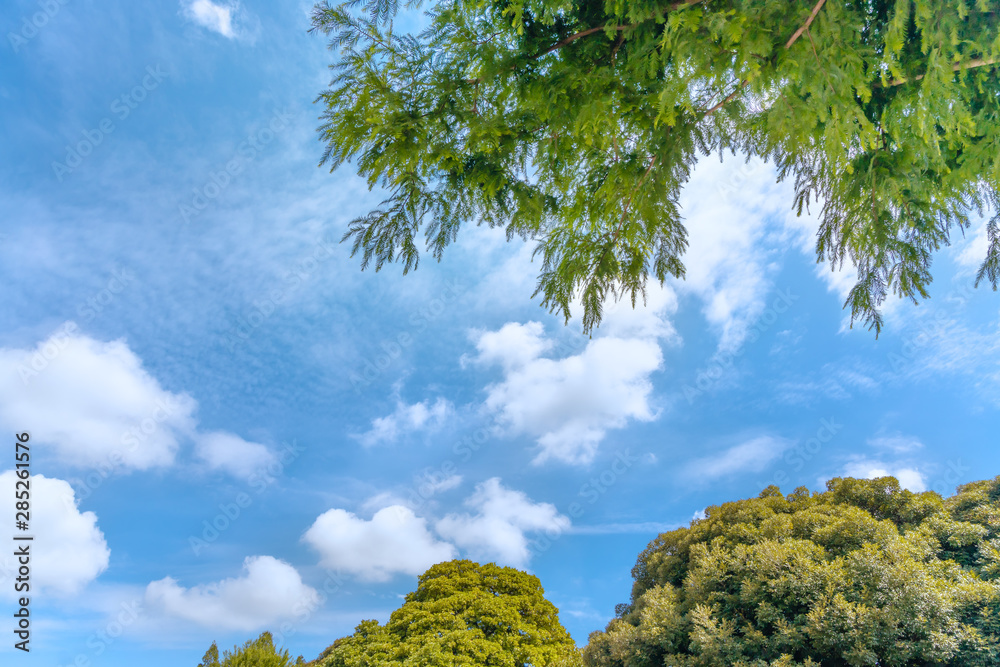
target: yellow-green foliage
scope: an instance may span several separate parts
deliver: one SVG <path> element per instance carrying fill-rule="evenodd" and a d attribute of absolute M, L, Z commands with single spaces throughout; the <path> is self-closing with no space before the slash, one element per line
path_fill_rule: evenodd
<path fill-rule="evenodd" d="M 392 614 L 384 627 L 374 620 L 363 621 L 352 636 L 340 639 L 324 651 L 317 663 L 323 667 L 526 667 L 572 667 L 580 665 L 580 655 L 572 639 L 559 622 L 557 609 L 545 599 L 538 578 L 513 568 L 493 564 L 481 565 L 465 559 L 434 565 L 419 578 L 417 589 L 407 595 L 404 604 Z"/>
<path fill-rule="evenodd" d="M 811 494 L 802 487 L 786 497 L 771 486 L 758 497 L 706 509 L 706 518 L 658 537 L 638 556 L 632 600 L 603 632 L 593 632 L 583 656 L 588 667 L 758 667 L 829 666 L 912 667 L 938 665 L 970 667 L 1000 664 L 1000 478 L 961 486 L 957 495 L 945 500 L 933 492 L 916 494 L 901 489 L 893 477 L 871 480 L 833 479 L 826 492 Z"/>
<path fill-rule="evenodd" d="M 272 635 L 268 632 L 264 632 L 255 640 L 249 640 L 241 646 L 237 646 L 230 650 L 224 651 L 221 660 L 216 643 L 213 643 L 204 656 L 198 667 L 290 667 L 292 664 L 288 650 L 280 651 L 274 646 Z M 301 655 L 295 664 L 303 664 Z"/>

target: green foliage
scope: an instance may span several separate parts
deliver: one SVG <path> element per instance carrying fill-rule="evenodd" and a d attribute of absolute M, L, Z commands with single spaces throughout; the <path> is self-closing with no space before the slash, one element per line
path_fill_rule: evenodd
<path fill-rule="evenodd" d="M 198 667 L 289 667 L 292 663 L 288 650 L 279 652 L 274 645 L 272 635 L 268 632 L 264 632 L 255 640 L 249 640 L 241 646 L 236 646 L 230 651 L 224 651 L 220 662 L 219 652 L 215 641 L 209 648 Z M 301 656 L 297 664 L 302 662 Z"/>
<path fill-rule="evenodd" d="M 1000 664 L 1000 477 L 959 487 L 957 495 L 944 500 L 934 492 L 915 494 L 901 489 L 893 477 L 872 480 L 834 479 L 827 483 L 827 492 L 810 494 L 804 487 L 785 497 L 772 485 L 757 497 L 706 509 L 706 519 L 693 521 L 689 527 L 662 534 L 641 553 L 634 569 L 632 600 L 602 632 L 592 633 L 583 657 L 587 667 L 742 667 L 847 666 L 912 667 L 935 665 L 970 667 Z"/>
<path fill-rule="evenodd" d="M 986 0 L 849 0 L 845 2 L 760 0 L 439 0 L 427 11 L 427 28 L 417 36 L 392 30 L 398 0 L 352 0 L 315 6 L 312 29 L 327 34 L 338 53 L 331 88 L 322 94 L 324 163 L 334 169 L 350 159 L 371 186 L 386 188 L 388 196 L 379 208 L 353 221 L 346 235 L 365 267 L 400 260 L 405 273 L 419 264 L 418 233 L 423 228 L 428 249 L 439 260 L 465 220 L 506 228 L 507 236 L 534 241 L 542 261 L 537 290 L 544 306 L 569 318 L 571 300 L 580 298 L 586 331 L 599 323 L 605 298 L 643 298 L 648 278 L 683 277 L 687 236 L 677 202 L 681 188 L 699 155 L 730 150 L 774 160 L 781 178 L 794 178 L 797 211 L 816 201 L 820 207 L 817 260 L 856 265 L 859 278 L 847 301 L 852 317 L 880 330 L 879 307 L 890 292 L 916 301 L 927 296 L 932 254 L 970 224 L 970 211 L 997 208 L 1000 166 L 1000 13 Z M 976 279 L 997 286 L 1000 279 L 1000 220 L 988 223 L 988 253 Z"/>
<path fill-rule="evenodd" d="M 384 627 L 374 620 L 361 621 L 352 636 L 339 639 L 322 653 L 316 663 L 325 667 L 384 667 L 399 666 L 470 667 L 482 665 L 501 667 L 574 667 L 579 665 L 580 657 L 574 643 L 559 621 L 557 609 L 543 597 L 544 592 L 537 578 L 513 568 L 492 564 L 482 565 L 466 560 L 456 560 L 433 566 L 419 578 L 417 589 L 406 596 L 404 604 L 394 612 Z"/>

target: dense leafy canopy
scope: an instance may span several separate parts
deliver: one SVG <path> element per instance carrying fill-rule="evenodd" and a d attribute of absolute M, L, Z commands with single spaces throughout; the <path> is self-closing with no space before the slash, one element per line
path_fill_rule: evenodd
<path fill-rule="evenodd" d="M 427 28 L 417 36 L 392 30 L 399 0 L 351 0 L 315 6 L 312 29 L 327 33 L 340 51 L 331 88 L 320 96 L 324 108 L 321 138 L 328 145 L 322 161 L 334 168 L 351 159 L 370 185 L 386 188 L 388 197 L 378 209 L 353 221 L 347 234 L 364 267 L 402 260 L 405 272 L 419 263 L 418 232 L 424 226 L 428 248 L 439 260 L 465 220 L 506 228 L 507 236 L 535 240 L 542 263 L 537 290 L 544 306 L 569 318 L 571 301 L 582 301 L 586 331 L 599 322 L 606 297 L 643 297 L 648 278 L 682 277 L 686 234 L 678 206 L 679 193 L 699 155 L 729 150 L 774 161 L 780 178 L 794 178 L 796 209 L 819 201 L 818 261 L 857 266 L 858 280 L 847 301 L 854 318 L 880 329 L 879 306 L 890 292 L 915 300 L 927 296 L 932 253 L 969 225 L 972 210 L 997 209 L 1000 160 L 1000 22 L 995 3 L 984 0 L 808 0 L 437 0 L 427 13 Z M 1000 225 L 995 217 L 988 225 L 989 248 L 977 279 L 997 284 L 1000 273 Z"/>
<path fill-rule="evenodd" d="M 373 620 L 362 621 L 352 636 L 340 639 L 324 651 L 315 663 L 324 667 L 391 667 L 395 666 L 476 667 L 487 665 L 498 667 L 537 667 L 578 665 L 580 658 L 574 642 L 559 622 L 557 609 L 543 597 L 544 592 L 537 578 L 513 568 L 479 564 L 466 560 L 456 560 L 433 566 L 419 578 L 417 589 L 407 595 L 404 604 L 394 612 L 384 626 Z"/>
<path fill-rule="evenodd" d="M 871 480 L 831 479 L 826 492 L 811 495 L 804 487 L 785 497 L 773 486 L 756 498 L 707 508 L 707 517 L 684 528 L 660 535 L 640 556 L 632 573 L 635 579 L 631 604 L 623 605 L 605 631 L 592 633 L 584 657 L 587 667 L 741 667 L 846 666 L 912 667 L 930 665 L 973 667 L 1000 664 L 1000 478 L 961 486 L 957 495 L 944 500 L 934 492 L 915 494 L 901 489 L 893 477 Z"/>
<path fill-rule="evenodd" d="M 221 660 L 217 646 L 214 642 L 206 652 L 198 667 L 290 667 L 292 663 L 288 650 L 280 651 L 274 646 L 272 635 L 268 632 L 264 632 L 255 640 L 249 640 L 242 645 L 223 652 Z M 304 664 L 301 655 L 295 664 Z"/>

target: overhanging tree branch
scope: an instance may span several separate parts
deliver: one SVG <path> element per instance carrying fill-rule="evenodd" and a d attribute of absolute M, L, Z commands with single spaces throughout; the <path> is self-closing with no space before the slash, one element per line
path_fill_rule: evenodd
<path fill-rule="evenodd" d="M 532 57 L 533 60 L 541 57 L 566 46 L 576 40 L 604 30 L 623 31 L 638 27 L 640 21 L 632 24 L 612 26 L 603 26 L 592 28 L 576 33 L 565 38 L 556 43 Z M 685 0 L 682 2 L 678 2 L 668 6 L 658 11 L 655 15 L 650 17 L 661 16 L 666 13 L 704 2 L 704 0 Z"/>
<path fill-rule="evenodd" d="M 818 14 L 825 2 L 825 0 L 819 0 L 813 9 L 807 20 L 791 37 L 788 41 L 785 46 L 786 49 L 790 48 L 809 27 Z"/>
<path fill-rule="evenodd" d="M 990 58 L 988 59 L 976 59 L 963 63 L 957 63 L 953 65 L 953 71 L 956 72 L 964 70 L 993 65 L 1000 61 L 1000 58 Z M 924 78 L 926 74 L 920 74 L 910 78 L 906 78 L 891 80 L 884 85 L 888 87 L 898 86 L 913 81 L 918 81 Z M 875 85 L 881 85 L 879 82 Z"/>

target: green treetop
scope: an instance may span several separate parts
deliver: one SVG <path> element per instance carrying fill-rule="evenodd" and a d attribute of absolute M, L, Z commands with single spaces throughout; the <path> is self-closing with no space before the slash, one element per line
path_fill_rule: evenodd
<path fill-rule="evenodd" d="M 893 477 L 872 480 L 834 479 L 827 483 L 827 492 L 810 495 L 804 487 L 785 497 L 772 485 L 756 498 L 707 508 L 706 518 L 660 536 L 641 553 L 633 572 L 635 580 L 631 604 L 621 605 L 605 631 L 592 633 L 583 657 L 587 667 L 922 667 L 926 666 L 985 667 L 1000 663 L 1000 478 L 963 485 L 957 495 L 944 500 L 934 492 L 915 494 L 901 489 Z"/>
<path fill-rule="evenodd" d="M 326 649 L 314 663 L 323 667 L 480 667 L 542 667 L 560 665 L 568 667 L 579 664 L 579 654 L 572 639 L 559 622 L 557 609 L 544 598 L 542 586 L 536 577 L 509 567 L 500 567 L 494 564 L 481 565 L 467 560 L 455 560 L 433 566 L 419 578 L 417 589 L 406 596 L 404 604 L 392 614 L 384 626 L 373 620 L 362 621 L 352 636 L 340 639 Z"/>
<path fill-rule="evenodd" d="M 203 657 L 198 667 L 290 667 L 292 663 L 288 650 L 280 651 L 274 646 L 272 634 L 264 631 L 256 640 L 249 640 L 241 646 L 237 646 L 230 650 L 224 651 L 220 661 L 217 645 L 214 641 Z M 295 664 L 304 664 L 301 655 Z"/>
<path fill-rule="evenodd" d="M 326 33 L 339 53 L 330 90 L 323 93 L 323 162 L 334 168 L 352 159 L 359 174 L 388 192 L 381 207 L 353 221 L 347 234 L 364 267 L 400 260 L 405 272 L 418 265 L 418 232 L 424 227 L 427 247 L 438 260 L 465 220 L 505 228 L 508 237 L 535 241 L 542 264 L 537 286 L 543 305 L 568 318 L 571 300 L 581 299 L 585 331 L 598 324 L 606 297 L 643 297 L 648 278 L 683 277 L 687 235 L 678 206 L 679 193 L 699 155 L 730 150 L 774 161 L 780 178 L 792 178 L 797 211 L 815 200 L 819 209 L 817 260 L 857 266 L 858 280 L 847 300 L 854 318 L 880 329 L 879 306 L 890 292 L 915 300 L 927 296 L 932 254 L 970 224 L 970 211 L 997 207 L 1000 172 L 1000 12 L 987 0 L 848 0 L 843 2 L 772 0 L 438 0 L 427 10 L 426 29 L 417 36 L 392 30 L 399 0 L 360 0 L 316 5 L 312 29 Z M 995 217 L 988 224 L 988 251 L 977 278 L 996 286 L 1000 277 L 1000 225 Z"/>

